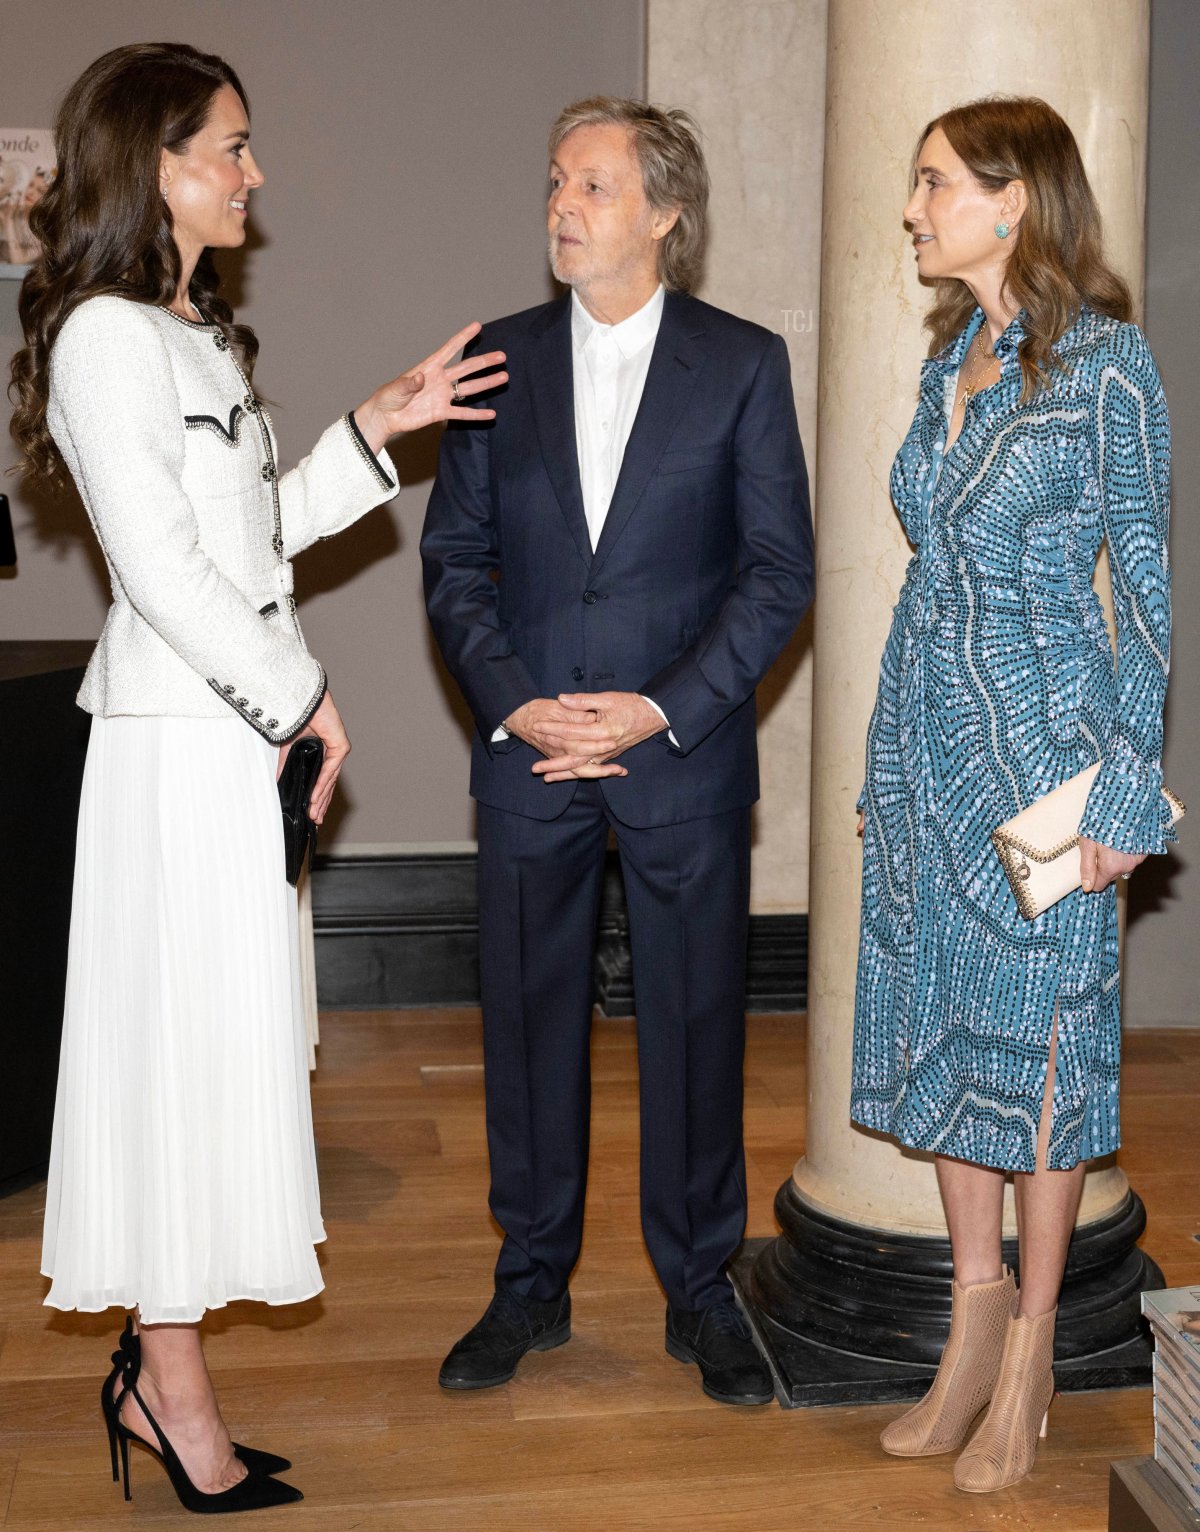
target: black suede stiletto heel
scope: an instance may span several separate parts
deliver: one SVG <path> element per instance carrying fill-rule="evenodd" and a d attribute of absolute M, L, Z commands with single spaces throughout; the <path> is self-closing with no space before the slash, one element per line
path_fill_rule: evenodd
<path fill-rule="evenodd" d="M 133 1364 L 134 1382 L 140 1369 L 140 1338 L 133 1330 L 131 1316 L 120 1338 L 119 1349 L 112 1354 L 113 1368 L 101 1388 L 101 1407 L 108 1431 L 113 1481 L 119 1481 L 117 1430 L 116 1426 L 120 1408 L 121 1394 L 114 1399 L 113 1390 L 118 1377 L 125 1369 L 127 1358 Z M 262 1474 L 276 1474 L 291 1469 L 292 1461 L 284 1457 L 234 1442 L 233 1452 L 249 1469 Z"/>
<path fill-rule="evenodd" d="M 115 1402 L 110 1397 L 115 1378 L 111 1373 L 105 1385 L 106 1404 L 104 1410 L 113 1464 L 114 1479 L 123 1478 L 124 1499 L 132 1500 L 129 1461 L 129 1443 L 134 1442 L 156 1457 L 164 1467 L 179 1501 L 188 1511 L 201 1514 L 231 1514 L 298 1502 L 304 1498 L 301 1490 L 249 1467 L 245 1478 L 228 1489 L 212 1493 L 198 1490 L 137 1389 L 140 1360 L 122 1347 L 113 1356 L 115 1369 L 120 1373 L 122 1388 Z M 157 1438 L 157 1446 L 134 1433 L 120 1420 L 120 1407 L 126 1393 L 132 1394 Z"/>

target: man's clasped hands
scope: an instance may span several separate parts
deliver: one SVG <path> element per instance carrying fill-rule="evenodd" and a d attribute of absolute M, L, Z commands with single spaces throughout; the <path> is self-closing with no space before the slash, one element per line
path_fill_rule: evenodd
<path fill-rule="evenodd" d="M 548 782 L 628 776 L 628 769 L 617 762 L 616 757 L 641 741 L 667 729 L 667 722 L 654 706 L 636 692 L 608 692 L 596 694 L 561 694 L 557 699 L 535 698 L 514 711 L 504 722 L 505 728 L 545 756 L 531 768 Z"/>

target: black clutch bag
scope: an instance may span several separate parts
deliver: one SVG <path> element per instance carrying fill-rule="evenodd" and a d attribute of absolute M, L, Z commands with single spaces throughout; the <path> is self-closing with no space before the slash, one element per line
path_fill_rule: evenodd
<path fill-rule="evenodd" d="M 16 567 L 17 557 L 8 500 L 7 496 L 0 494 L 0 568 Z"/>
<path fill-rule="evenodd" d="M 286 879 L 293 887 L 297 885 L 307 852 L 316 855 L 317 827 L 310 817 L 308 810 L 314 788 L 323 763 L 324 749 L 322 741 L 314 736 L 305 736 L 293 742 L 278 782 L 284 833 Z"/>

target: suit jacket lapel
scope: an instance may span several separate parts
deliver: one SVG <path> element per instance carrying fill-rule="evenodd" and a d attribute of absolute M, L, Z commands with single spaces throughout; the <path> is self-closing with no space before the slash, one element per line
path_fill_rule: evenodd
<path fill-rule="evenodd" d="M 582 560 L 591 565 L 592 551 L 582 498 L 575 433 L 570 294 L 548 307 L 533 351 L 536 361 L 528 380 L 542 457 L 561 509 Z"/>
<path fill-rule="evenodd" d="M 666 293 L 663 312 L 640 404 L 623 457 L 622 465 L 591 567 L 592 577 L 602 567 L 641 499 L 648 482 L 690 398 L 706 355 L 702 342 L 704 327 L 693 301 L 685 295 Z"/>

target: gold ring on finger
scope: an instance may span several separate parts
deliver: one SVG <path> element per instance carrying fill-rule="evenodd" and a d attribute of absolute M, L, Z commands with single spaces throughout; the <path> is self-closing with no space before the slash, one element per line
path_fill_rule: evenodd
<path fill-rule="evenodd" d="M 452 380 L 452 395 L 453 399 L 456 404 L 461 404 L 462 400 L 462 396 L 460 392 L 458 380 Z"/>

